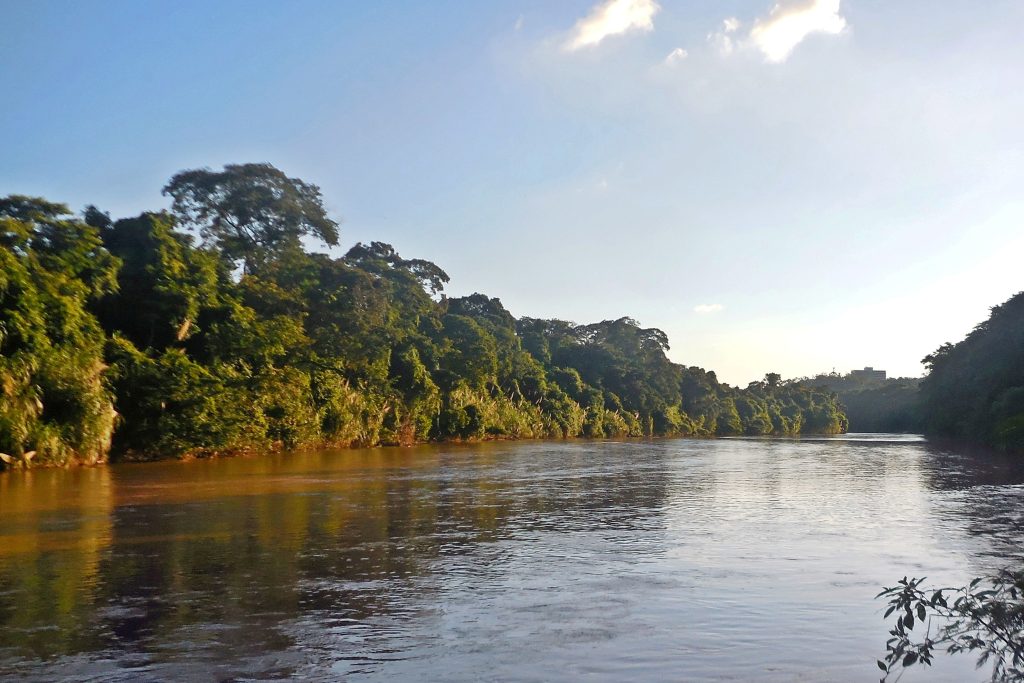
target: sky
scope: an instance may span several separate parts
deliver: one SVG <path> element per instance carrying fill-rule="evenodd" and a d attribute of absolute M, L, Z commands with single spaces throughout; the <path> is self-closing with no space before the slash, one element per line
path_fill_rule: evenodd
<path fill-rule="evenodd" d="M 0 192 L 46 196 L 79 210 L 90 202 L 118 217 L 169 206 L 160 189 L 177 170 L 265 161 L 321 187 L 327 207 L 342 223 L 341 253 L 357 241 L 388 241 L 405 257 L 430 259 L 449 272 L 449 296 L 480 292 L 499 297 L 514 315 L 589 322 L 628 316 L 669 334 L 672 360 L 715 370 L 721 380 L 741 385 L 774 371 L 791 378 L 873 365 L 899 377 L 922 375 L 921 359 L 943 343 L 958 341 L 996 305 L 1024 288 L 1024 42 L 1024 4 L 1017 0 L 710 0 L 266 1 L 0 0 Z"/>

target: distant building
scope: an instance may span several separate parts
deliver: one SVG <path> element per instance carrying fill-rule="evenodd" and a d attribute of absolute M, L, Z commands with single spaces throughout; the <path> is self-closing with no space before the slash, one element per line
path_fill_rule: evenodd
<path fill-rule="evenodd" d="M 886 370 L 876 370 L 872 367 L 866 367 L 862 370 L 852 370 L 849 376 L 853 379 L 866 382 L 884 382 L 886 379 Z"/>

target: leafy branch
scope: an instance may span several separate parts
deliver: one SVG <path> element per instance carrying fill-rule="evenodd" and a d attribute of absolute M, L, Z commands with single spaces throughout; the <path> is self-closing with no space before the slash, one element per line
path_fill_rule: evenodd
<path fill-rule="evenodd" d="M 935 651 L 944 651 L 950 654 L 977 653 L 977 668 L 991 664 L 991 681 L 1024 681 L 1024 572 L 1004 569 L 992 576 L 976 578 L 964 587 L 924 588 L 925 578 L 903 578 L 894 587 L 886 587 L 875 598 L 888 598 L 888 606 L 883 618 L 898 615 L 886 644 L 886 655 L 876 663 L 884 673 L 883 682 L 895 673 L 897 681 L 906 668 L 916 665 L 931 666 Z M 916 639 L 915 626 L 919 626 L 920 639 Z"/>

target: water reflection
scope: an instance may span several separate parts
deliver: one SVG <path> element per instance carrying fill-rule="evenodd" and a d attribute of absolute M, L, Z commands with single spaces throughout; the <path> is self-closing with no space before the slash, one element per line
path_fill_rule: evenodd
<path fill-rule="evenodd" d="M 91 611 L 94 591 L 101 582 L 102 560 L 112 541 L 113 531 L 112 512 L 114 508 L 110 469 L 92 468 L 69 471 L 43 470 L 0 476 L 0 627 L 0 648 L 17 648 L 24 652 L 46 655 L 71 651 L 90 639 L 84 624 Z"/>
<path fill-rule="evenodd" d="M 1023 472 L 894 435 L 847 439 L 533 443 L 304 453 L 231 460 L 3 474 L 0 483 L 0 673 L 41 680 L 166 678 L 200 680 L 294 676 L 316 679 L 391 677 L 430 680 L 666 679 L 865 679 L 886 636 L 872 597 L 878 585 L 919 569 L 952 581 L 1020 553 Z M 951 664 L 935 675 L 957 681 L 971 666 Z"/>
<path fill-rule="evenodd" d="M 928 447 L 928 459 L 923 471 L 929 488 L 943 492 L 933 500 L 937 528 L 953 532 L 962 528 L 971 547 L 971 563 L 977 573 L 987 572 L 1006 565 L 1024 566 L 1024 497 L 1024 459 L 981 449 L 970 449 L 940 444 Z"/>

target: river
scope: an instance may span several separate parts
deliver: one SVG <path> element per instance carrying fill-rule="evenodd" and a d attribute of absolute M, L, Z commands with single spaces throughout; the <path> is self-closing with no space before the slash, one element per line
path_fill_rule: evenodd
<path fill-rule="evenodd" d="M 674 680 L 873 681 L 887 635 L 877 591 L 905 575 L 926 575 L 938 582 L 957 583 L 1024 557 L 1024 468 L 1010 461 L 943 448 L 903 435 L 849 435 L 837 438 L 531 442 L 305 452 L 244 458 L 0 473 L 0 677 L 31 681 L 246 680 L 577 681 Z M 902 680 L 957 681 L 986 679 L 967 656 L 940 657 L 934 670 L 914 670 Z"/>

